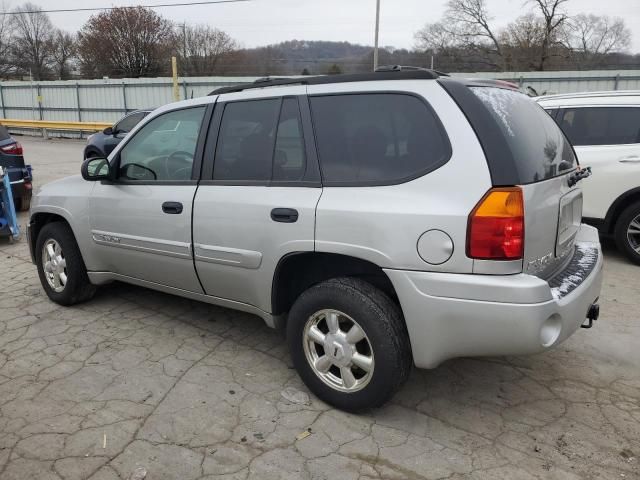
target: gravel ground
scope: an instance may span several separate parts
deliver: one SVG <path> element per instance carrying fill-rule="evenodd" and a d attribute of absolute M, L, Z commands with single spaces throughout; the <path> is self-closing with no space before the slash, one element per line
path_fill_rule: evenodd
<path fill-rule="evenodd" d="M 0 240 L 0 479 L 142 479 L 235 479 L 583 479 L 640 479 L 640 268 L 627 263 L 611 246 L 605 245 L 605 279 L 601 302 L 601 317 L 592 330 L 580 330 L 558 349 L 538 356 L 453 360 L 432 371 L 415 370 L 407 384 L 386 407 L 357 416 L 332 409 L 308 393 L 292 369 L 282 335 L 269 329 L 256 317 L 122 284 L 104 286 L 91 302 L 72 308 L 58 307 L 44 296 L 24 240 L 13 245 Z M 79 171 L 82 143 L 75 141 L 47 141 L 23 138 L 27 159 L 34 167 L 35 185 Z"/>

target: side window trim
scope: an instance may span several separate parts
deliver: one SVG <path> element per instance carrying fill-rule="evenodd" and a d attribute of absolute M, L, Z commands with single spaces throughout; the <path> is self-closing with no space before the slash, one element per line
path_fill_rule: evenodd
<path fill-rule="evenodd" d="M 101 183 L 128 185 L 182 185 L 197 184 L 201 176 L 204 146 L 214 106 L 214 103 L 189 106 L 185 108 L 180 108 L 167 111 L 151 119 L 151 121 L 164 115 L 180 111 L 197 108 L 205 108 L 198 135 L 194 157 L 191 179 L 187 180 L 144 180 L 140 181 L 128 180 L 124 180 L 114 177 L 108 180 L 102 180 Z M 120 166 L 121 152 L 129 143 L 134 138 L 145 128 L 144 124 L 135 134 L 122 143 L 122 147 L 118 151 L 117 155 L 112 159 L 112 172 L 117 173 Z M 145 119 L 149 115 L 146 115 L 141 121 Z"/>
<path fill-rule="evenodd" d="M 286 95 L 282 96 L 250 98 L 238 100 L 223 100 L 217 99 L 211 120 L 209 125 L 206 143 L 203 150 L 203 166 L 200 184 L 205 185 L 251 186 L 284 186 L 307 187 L 321 187 L 320 174 L 317 155 L 313 138 L 313 130 L 311 126 L 311 117 L 308 103 L 307 95 Z M 289 181 L 285 180 L 272 180 L 268 181 L 260 180 L 213 180 L 215 160 L 215 154 L 221 130 L 223 113 L 226 105 L 233 103 L 274 99 L 281 100 L 278 109 L 278 123 L 281 115 L 283 100 L 286 98 L 297 98 L 302 126 L 302 134 L 305 146 L 305 152 L 307 165 L 304 178 L 300 180 Z M 272 152 L 272 165 L 274 160 L 274 152 Z M 275 152 L 275 137 L 273 147 Z"/>

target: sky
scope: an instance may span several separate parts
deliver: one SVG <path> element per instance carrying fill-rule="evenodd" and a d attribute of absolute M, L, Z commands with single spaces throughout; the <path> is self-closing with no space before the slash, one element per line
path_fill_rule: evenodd
<path fill-rule="evenodd" d="M 270 44 L 292 39 L 346 41 L 368 45 L 373 45 L 375 13 L 375 0 L 252 0 L 244 3 L 157 8 L 159 13 L 177 23 L 208 24 L 226 31 L 243 46 L 248 47 Z M 380 33 L 380 45 L 409 49 L 415 45 L 414 34 L 426 23 L 437 21 L 444 11 L 446 0 L 381 0 Z M 566 9 L 570 14 L 585 13 L 623 17 L 632 32 L 632 52 L 640 52 L 640 0 L 569 0 Z M 190 0 L 30 0 L 45 9 L 80 8 L 186 2 Z M 531 8 L 524 0 L 486 0 L 496 26 L 503 26 Z M 77 30 L 90 16 L 91 12 L 53 13 L 49 16 L 55 25 L 66 30 Z M 25 3 L 18 0 L 4 0 L 5 6 L 12 8 Z"/>

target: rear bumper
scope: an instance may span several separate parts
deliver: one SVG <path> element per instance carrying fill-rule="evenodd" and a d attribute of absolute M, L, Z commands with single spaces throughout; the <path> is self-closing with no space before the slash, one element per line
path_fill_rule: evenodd
<path fill-rule="evenodd" d="M 576 239 L 576 253 L 591 258 L 590 271 L 583 276 L 567 271 L 570 287 L 552 288 L 547 281 L 530 275 L 522 274 L 494 276 L 389 270 L 385 270 L 392 282 L 399 297 L 410 337 L 414 359 L 417 366 L 423 368 L 433 368 L 446 359 L 465 356 L 485 356 L 530 354 L 544 351 L 564 341 L 584 322 L 591 305 L 597 301 L 601 291 L 603 258 L 596 229 L 583 224 Z M 580 256 L 575 263 L 586 263 Z"/>

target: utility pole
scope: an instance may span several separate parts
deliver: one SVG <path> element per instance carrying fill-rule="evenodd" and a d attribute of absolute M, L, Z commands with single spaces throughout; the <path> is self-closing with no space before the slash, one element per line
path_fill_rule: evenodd
<path fill-rule="evenodd" d="M 173 90 L 173 95 L 174 101 L 179 101 L 180 99 L 180 95 L 178 81 L 178 77 L 177 60 L 175 56 L 173 56 L 172 59 L 172 68 Z"/>
<path fill-rule="evenodd" d="M 379 27 L 380 5 L 380 0 L 376 0 L 376 10 L 375 31 L 374 54 L 374 62 L 373 71 L 377 70 L 378 66 L 378 55 L 379 33 Z"/>

